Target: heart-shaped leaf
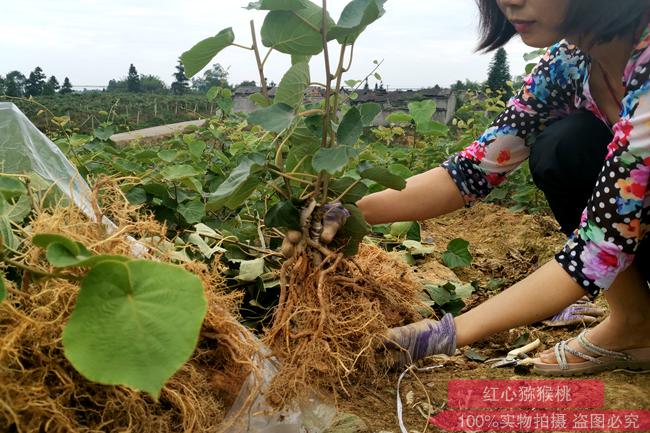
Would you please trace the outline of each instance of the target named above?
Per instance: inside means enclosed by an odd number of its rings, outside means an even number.
[[[203,202],[197,199],[191,201],[180,204],[177,210],[183,217],[188,224],[194,224],[198,223],[203,220],[206,215],[206,210],[205,206]]]
[[[254,10],[281,10],[288,11],[297,10],[305,8],[305,0],[261,0],[259,1],[250,3],[245,9]]]
[[[337,39],[339,43],[348,45],[354,43],[360,34],[364,31],[367,26],[381,17],[385,12],[383,6],[386,0],[353,0],[344,8],[337,24],[328,34],[330,39]]]
[[[361,115],[362,122],[363,126],[368,127],[372,125],[376,117],[381,113],[382,109],[381,105],[373,102],[368,102],[370,103],[365,103],[359,106],[358,109]]]
[[[344,116],[338,128],[337,135],[337,143],[344,145],[354,145],[362,134],[363,132],[363,124],[361,114],[357,108],[353,107]]]
[[[349,163],[351,159],[357,156],[357,152],[354,148],[347,146],[341,146],[333,148],[322,148],[315,153],[312,162],[313,169],[318,172],[325,171],[333,175],[345,167]]]
[[[281,103],[296,109],[303,103],[305,91],[309,85],[310,81],[310,74],[309,65],[306,63],[297,63],[290,68],[283,77],[277,89],[274,101],[277,103]]]
[[[367,179],[371,180],[387,188],[400,191],[406,187],[406,182],[402,177],[392,174],[388,168],[378,167],[373,167],[368,164],[360,164],[357,170],[361,177]]]
[[[300,212],[297,206],[292,201],[288,200],[277,203],[267,213],[264,220],[265,225],[270,228],[272,227],[293,229],[296,230],[301,230],[300,221]]]
[[[89,380],[108,385],[124,385],[138,390],[142,390],[157,398],[164,383],[190,358],[198,341],[199,331],[207,310],[207,304],[200,279],[178,266],[148,261],[132,261],[125,263],[108,261],[95,266],[83,279],[75,307],[63,332],[64,354],[73,366]]]
[[[231,209],[235,209],[239,206],[254,192],[257,187],[263,180],[260,174],[264,168],[259,164],[263,158],[254,156],[250,158],[246,158],[233,170],[229,176],[217,189],[214,193],[207,195],[208,201],[207,206],[208,210],[216,210],[225,206]]]
[[[217,54],[225,48],[233,44],[235,37],[232,28],[226,28],[213,37],[208,38],[203,40],[181,55],[181,60],[185,69],[185,74],[189,79],[202,70]]]
[[[448,249],[443,254],[442,258],[445,265],[451,269],[462,268],[470,265],[472,261],[472,256],[469,250],[469,242],[463,239],[458,238],[451,241],[448,245]]]
[[[269,107],[262,108],[249,114],[248,119],[253,124],[262,126],[265,130],[278,133],[282,132],[288,128],[294,118],[294,111],[292,107],[281,103],[279,104],[274,104]]]
[[[322,28],[323,14],[322,8],[309,1],[305,1],[304,8],[289,11],[281,10],[275,10],[268,13],[261,30],[262,44],[283,53],[293,55],[317,55],[323,50],[323,42],[320,30]],[[336,23],[328,16],[328,28],[332,28]]]

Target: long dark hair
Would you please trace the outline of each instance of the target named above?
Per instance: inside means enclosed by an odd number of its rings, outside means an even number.
[[[593,43],[603,43],[618,37],[628,37],[634,34],[643,19],[647,20],[650,9],[650,0],[569,0],[567,15],[560,30],[567,34],[584,35],[591,35]],[[491,51],[500,48],[517,34],[516,30],[506,18],[498,6],[496,0],[476,0],[480,13],[480,31],[481,39],[477,50]]]

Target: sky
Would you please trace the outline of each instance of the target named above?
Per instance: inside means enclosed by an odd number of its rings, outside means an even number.
[[[233,27],[237,43],[248,46],[251,41],[248,21],[254,19],[259,31],[266,13],[243,9],[250,0],[1,0],[3,22],[0,29],[0,76],[17,69],[26,75],[39,65],[47,76],[55,75],[61,83],[67,75],[75,86],[106,85],[109,80],[126,76],[130,64],[134,63],[139,73],[156,75],[169,84],[179,56],[202,39],[212,36],[227,27]],[[446,87],[460,79],[485,81],[492,54],[475,54],[478,18],[474,0],[387,0],[385,15],[367,29],[357,42],[353,66],[345,79],[362,79],[374,68],[373,60],[384,60],[379,72],[387,88],[418,88],[436,85]],[[213,60],[228,69],[231,83],[258,79],[253,52],[230,46]],[[507,46],[512,74],[523,73],[525,63],[521,56],[530,49],[517,39]],[[290,64],[288,56],[274,52],[267,63],[266,76],[277,83]],[[322,57],[315,57],[311,63],[313,81],[321,81],[325,74]],[[349,0],[328,0],[328,8],[335,21]]]

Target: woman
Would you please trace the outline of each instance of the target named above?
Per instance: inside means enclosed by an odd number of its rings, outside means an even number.
[[[529,156],[535,182],[544,192],[559,223],[570,239],[554,259],[509,289],[455,319],[448,314],[439,322],[427,321],[391,330],[390,339],[401,348],[404,362],[439,353],[453,354],[457,347],[468,345],[498,332],[545,319],[588,294],[592,299],[604,290],[611,314],[595,327],[568,341],[561,342],[535,360],[535,370],[543,374],[574,375],[616,368],[650,369],[650,242],[645,236],[650,220],[650,46],[650,0],[479,0],[483,38],[480,49],[496,50],[518,33],[526,44],[536,48],[552,46],[528,78],[524,87],[481,138],[437,168],[410,179],[404,191],[388,190],[365,197],[358,204],[369,224],[428,219],[457,210],[483,197]]]

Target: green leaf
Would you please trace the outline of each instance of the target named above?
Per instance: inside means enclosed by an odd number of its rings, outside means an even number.
[[[442,258],[445,265],[451,269],[462,268],[470,265],[472,261],[472,257],[469,251],[469,242],[463,239],[458,238],[451,241],[448,245],[448,249],[443,253]]]
[[[21,195],[27,194],[27,190],[23,182],[15,178],[8,177],[4,176],[0,176],[0,193],[8,200],[10,200]]]
[[[246,261],[241,261],[240,264],[239,274],[236,278],[241,281],[251,282],[256,280],[259,277],[264,274],[264,270],[265,262],[263,258],[258,258],[258,259]]]
[[[425,285],[425,290],[432,300],[439,306],[443,306],[451,301],[455,298],[455,293],[446,288],[449,284],[445,286],[441,286],[429,284]],[[453,288],[453,285],[450,286]]]
[[[19,240],[17,238],[14,234],[12,230],[11,222],[9,218],[5,216],[0,216],[0,239],[2,239],[2,245],[7,248],[15,251],[19,244]]]
[[[295,109],[302,105],[304,98],[304,93],[310,82],[310,74],[309,65],[306,63],[297,63],[292,66],[283,77],[277,89],[274,101],[276,104],[280,103],[291,107]]]
[[[351,159],[357,156],[357,152],[354,148],[347,146],[341,146],[333,148],[322,148],[317,151],[313,158],[312,163],[313,168],[317,172],[325,171],[333,175],[335,174],[347,166]]]
[[[158,153],[157,156],[162,160],[169,163],[173,162],[178,156],[179,152],[176,150],[163,150]]]
[[[382,109],[381,105],[373,102],[368,102],[370,103],[365,103],[357,107],[360,112],[363,126],[368,127],[372,125],[376,117],[381,113]]]
[[[281,10],[288,11],[297,10],[305,8],[305,0],[261,0],[259,1],[250,3],[245,9],[254,10]]]
[[[286,159],[285,166],[287,172],[295,172],[297,167],[301,172],[309,172],[312,168],[312,156],[320,149],[321,145],[320,141],[313,139],[297,145],[293,145],[289,151]],[[297,164],[301,164],[299,168]]]
[[[32,209],[32,202],[30,197],[22,194],[14,204],[7,202],[4,197],[0,194],[0,216],[7,217],[11,222],[20,223],[28,216]]]
[[[387,116],[386,121],[389,123],[399,124],[408,123],[412,122],[414,120],[412,116],[407,113],[397,111],[399,112],[394,112]]]
[[[488,359],[486,356],[479,353],[473,349],[466,349],[464,352],[464,356],[470,360],[478,362],[483,362],[487,360]]]
[[[395,222],[390,225],[390,235],[397,238],[404,238],[416,223],[414,222]]]
[[[343,178],[330,181],[329,189],[336,195],[339,196],[345,192],[345,191],[349,191],[339,200],[343,203],[355,203],[362,198],[368,193],[368,187],[362,182],[357,182],[357,180],[351,177],[343,177]],[[348,189],[355,183],[357,184],[349,190]]]
[[[272,104],[271,103],[270,99],[266,97],[261,93],[258,92],[251,95],[250,95],[248,99],[257,105],[261,107],[268,107]]]
[[[402,177],[403,179],[407,179],[413,176],[412,172],[409,168],[404,165],[400,164],[391,164],[388,168],[391,173],[398,176]]]
[[[48,245],[46,252],[46,257],[53,266],[59,268],[63,268],[77,265],[81,262],[88,260],[92,257],[92,253],[85,248],[82,244],[76,242],[76,247],[80,251],[76,254],[64,244],[60,243],[52,243]]]
[[[188,146],[188,150],[191,156],[196,159],[200,159],[202,156],[207,146],[207,144],[203,141],[198,140],[198,141],[191,142]]]
[[[59,244],[66,249],[75,256],[81,254],[83,245],[68,238],[64,236],[56,234],[37,234],[32,238],[32,242],[34,245],[44,249],[46,249],[52,244]]]
[[[108,385],[123,385],[146,392],[157,398],[164,384],[191,356],[197,344],[200,330],[207,308],[202,284],[199,278],[178,266],[148,261],[131,261],[126,263],[107,261],[91,269],[83,280],[74,310],[63,332],[63,343],[65,356],[77,370],[89,380]]]
[[[93,130],[93,135],[98,139],[102,141],[108,141],[115,133],[116,132],[114,128],[110,127],[105,127],[107,128],[97,128]]]
[[[275,10],[268,13],[261,29],[262,44],[283,53],[293,55],[317,55],[323,50],[323,43],[321,33],[323,12],[321,7],[306,1],[304,8],[290,11]],[[335,23],[328,15],[328,28],[332,28]]]
[[[192,77],[202,70],[217,54],[225,48],[233,44],[235,37],[232,28],[226,28],[213,37],[208,38],[198,43],[193,47],[181,55],[181,60],[185,68],[185,73],[188,78]]]
[[[423,100],[425,101],[412,102],[408,104],[409,111],[416,123],[417,132],[424,133],[431,128],[430,124],[433,122],[432,118],[436,112],[437,108],[436,102],[433,100]]]
[[[371,232],[371,226],[366,222],[360,209],[355,205],[348,204],[344,206],[351,214],[343,228],[341,230],[342,236],[349,236],[349,240],[346,246],[341,250],[345,255],[349,257],[358,253],[359,245],[363,240],[364,237]]]
[[[344,145],[354,145],[362,134],[363,132],[363,124],[361,114],[357,108],[354,107],[347,111],[338,128],[337,135],[337,143]]]
[[[0,272],[0,302],[2,302],[6,297],[7,291],[5,285],[5,277],[3,272]]]
[[[268,107],[262,108],[254,112],[249,114],[248,119],[253,124],[262,126],[265,130],[273,132],[280,133],[287,129],[294,118],[294,111],[292,107],[284,104],[275,104]]]
[[[386,0],[353,0],[343,10],[336,27],[332,28],[328,33],[329,40],[335,39],[342,44],[352,44],[365,29],[369,25],[381,17],[385,12],[383,6]]]
[[[310,61],[312,56],[304,55],[292,55],[291,58],[292,65],[295,65],[299,63],[304,63],[309,64]]]
[[[389,169],[381,167],[367,167],[367,164],[360,164],[357,170],[361,177],[367,179],[371,180],[387,188],[400,191],[406,187],[406,182],[402,177],[392,174]]]
[[[177,210],[183,217],[188,224],[194,224],[198,223],[203,220],[206,215],[206,209],[204,203],[197,199],[192,201],[180,204]]]
[[[264,220],[265,226],[271,228],[271,227],[284,228],[299,230],[301,229],[300,220],[300,212],[297,206],[291,201],[289,200],[280,202],[274,205],[267,213]]]
[[[255,190],[259,184],[263,182],[261,175],[263,168],[259,163],[260,159],[245,158],[231,173],[228,177],[217,189],[214,193],[207,195],[208,201],[208,210],[216,210],[225,206],[231,209],[235,209],[243,203]]]
[[[193,166],[189,165],[176,165],[167,167],[161,171],[161,175],[164,179],[168,181],[172,181],[184,179],[194,177],[204,173]]]

